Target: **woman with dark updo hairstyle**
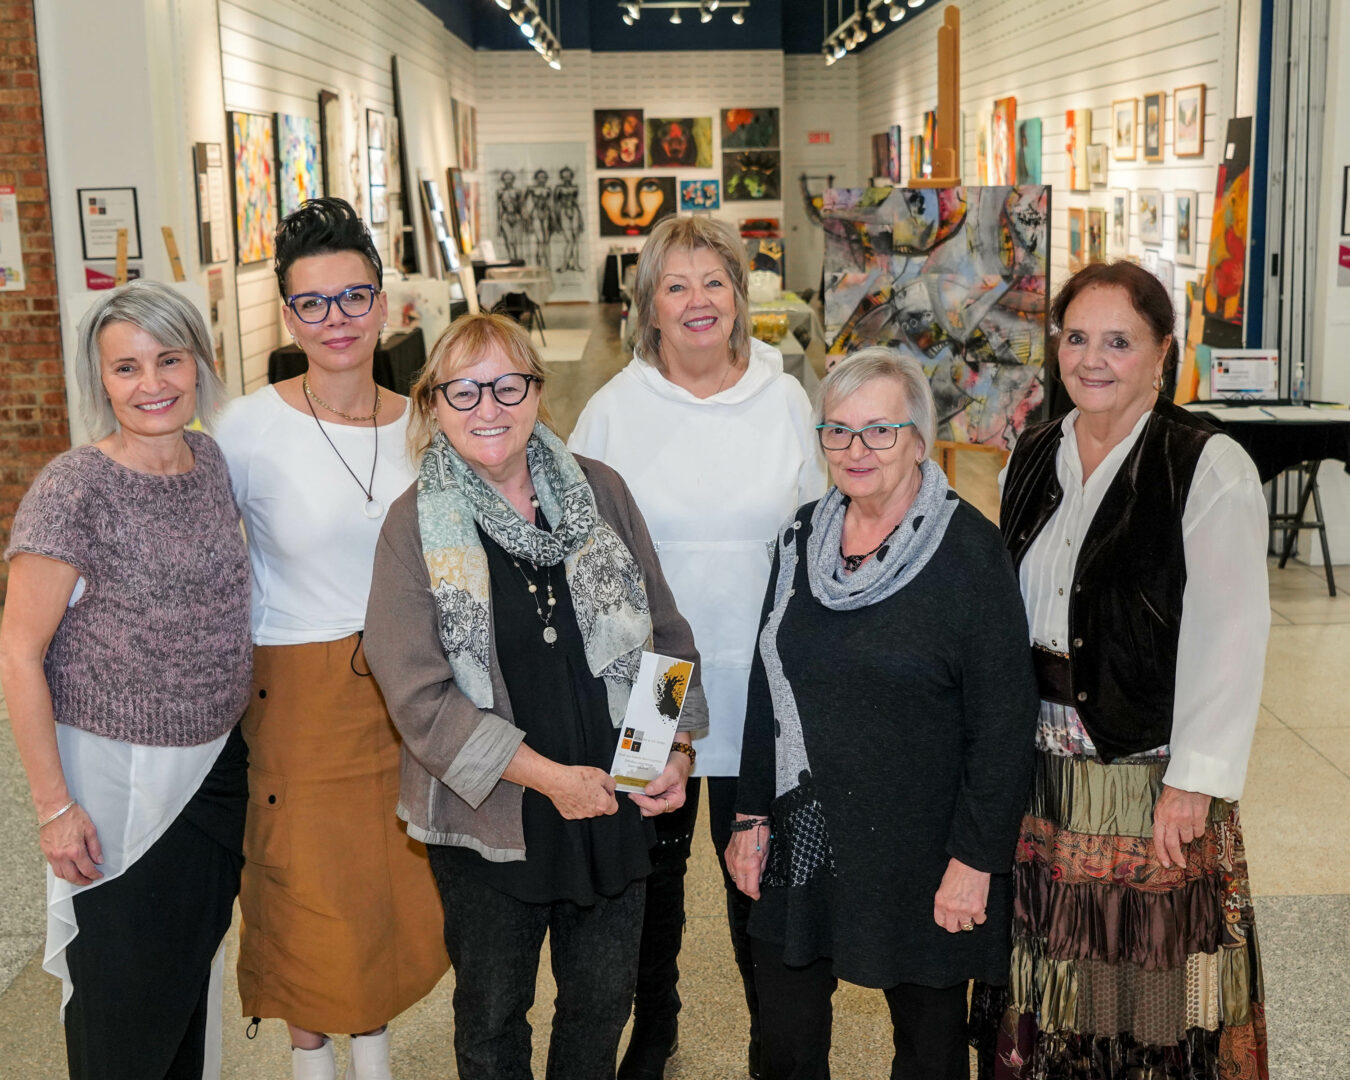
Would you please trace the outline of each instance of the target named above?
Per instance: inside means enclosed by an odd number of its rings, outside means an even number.
[[[250,707],[241,724],[251,757],[238,977],[244,1016],[284,1018],[290,1031],[295,1078],[332,1080],[336,1069],[331,1032],[352,1034],[347,1078],[388,1079],[388,1022],[431,990],[449,965],[442,940],[440,903],[423,844],[409,838],[396,816],[401,744],[360,648],[374,555],[386,508],[416,479],[406,447],[408,400],[375,385],[373,357],[387,314],[380,257],[365,225],[346,202],[333,198],[308,201],[279,224],[275,264],[285,326],[307,357],[307,373],[254,391],[228,405],[218,430],[248,537],[253,573],[254,676]]]

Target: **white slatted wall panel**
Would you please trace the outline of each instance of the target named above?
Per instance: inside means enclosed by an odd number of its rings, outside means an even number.
[[[1175,189],[1198,191],[1197,267],[1176,267],[1175,303],[1184,304],[1186,280],[1200,280],[1207,254],[1215,184],[1226,122],[1231,117],[1238,47],[1237,4],[1215,0],[965,0],[962,8],[961,107],[965,116],[964,161],[968,183],[973,179],[979,114],[988,114],[996,97],[1017,97],[1017,119],[1042,118],[1043,182],[1053,185],[1052,240],[1052,286],[1067,279],[1067,208],[1108,207],[1111,190],[1157,188],[1164,191],[1163,258],[1174,259]],[[936,108],[936,35],[941,16],[929,15],[836,66],[857,64],[860,98],[857,161],[860,172],[870,171],[870,136],[898,121],[904,130],[904,169],[909,170],[909,136],[922,132],[922,112]],[[1068,192],[1065,153],[1065,112],[1076,107],[1092,109],[1092,142],[1108,143],[1112,101],[1135,96],[1158,91],[1166,92],[1163,163],[1145,163],[1140,145],[1136,161],[1115,162],[1108,153],[1108,184],[1088,192]],[[1172,150],[1173,89],[1202,82],[1206,85],[1205,157],[1177,159]],[[1128,254],[1143,255],[1136,209],[1132,207]]]
[[[397,52],[446,75],[453,96],[475,102],[475,54],[415,0],[219,0],[221,56],[225,108],[269,113],[282,112],[318,118],[318,92],[324,88],[340,94],[349,138],[359,134],[358,171],[362,192],[367,192],[365,112],[369,108],[394,116],[391,58]],[[274,275],[269,263],[238,268],[236,279],[245,391],[265,383],[267,355],[284,339]],[[390,261],[387,228],[373,230],[383,259]]]

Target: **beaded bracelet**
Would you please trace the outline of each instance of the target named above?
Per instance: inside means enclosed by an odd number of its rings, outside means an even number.
[[[769,825],[769,819],[766,817],[762,818],[747,818],[743,820],[738,820],[731,823],[730,829],[731,833],[747,832],[757,828],[763,827]]]

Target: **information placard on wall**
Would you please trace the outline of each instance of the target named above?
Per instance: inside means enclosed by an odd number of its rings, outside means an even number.
[[[84,260],[112,260],[117,258],[117,233],[124,228],[127,233],[127,259],[140,259],[142,255],[136,188],[132,187],[114,188],[86,188],[77,190],[80,216]]]
[[[25,288],[21,248],[21,241],[16,190],[14,186],[0,186],[0,291],[19,291]]]
[[[193,148],[194,171],[196,176],[200,255],[203,264],[221,263],[228,259],[228,237],[230,226],[222,144],[199,142]]]

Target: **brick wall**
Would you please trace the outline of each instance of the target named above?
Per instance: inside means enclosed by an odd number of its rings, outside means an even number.
[[[39,86],[33,0],[0,0],[0,185],[12,185],[17,189],[26,288],[19,292],[0,292],[0,547],[6,544],[18,502],[42,465],[70,446],[57,299],[46,155]],[[0,603],[7,578],[7,566],[0,564]]]

